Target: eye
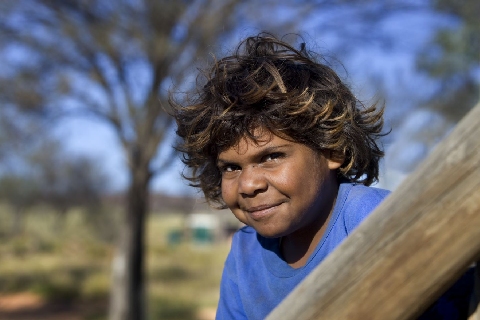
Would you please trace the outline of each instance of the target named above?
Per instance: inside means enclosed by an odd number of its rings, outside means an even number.
[[[232,172],[240,170],[240,167],[237,165],[230,164],[226,164],[219,167],[219,168],[222,173],[225,173]]]
[[[271,161],[285,157],[284,156],[284,154],[280,152],[276,152],[268,154],[267,155],[263,157],[263,161],[268,162],[266,161]]]

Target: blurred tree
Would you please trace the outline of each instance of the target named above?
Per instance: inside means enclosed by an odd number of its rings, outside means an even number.
[[[22,221],[25,210],[34,205],[41,203],[49,205],[58,212],[57,226],[60,227],[68,210],[77,205],[86,208],[90,211],[96,211],[100,204],[101,197],[107,189],[108,179],[100,170],[93,160],[84,156],[74,157],[66,155],[58,141],[48,139],[44,136],[33,148],[20,154],[14,149],[10,150],[9,156],[17,160],[14,166],[11,166],[10,170],[0,173],[0,199],[9,204],[13,210],[12,234],[19,234],[22,229]],[[4,161],[0,161],[4,165]]]
[[[378,39],[386,46],[391,46],[391,38],[381,32],[381,25],[389,15],[410,10],[425,10],[425,2],[385,1],[366,0],[358,1],[347,0],[297,1],[184,0],[180,1],[156,0],[123,0],[115,1],[71,0],[20,0],[0,2],[0,50],[7,63],[0,70],[0,98],[4,101],[48,121],[66,115],[87,115],[96,117],[111,125],[123,147],[129,167],[128,203],[119,249],[113,263],[112,295],[110,319],[144,319],[143,248],[144,225],[148,207],[149,185],[152,177],[171,163],[172,154],[159,154],[159,148],[173,124],[166,110],[167,90],[172,84],[182,89],[192,86],[191,67],[199,64],[198,58],[237,43],[238,37],[232,36],[232,31],[251,34],[263,30],[273,30],[277,33],[296,32],[304,28],[323,37],[336,35],[338,47],[332,52],[343,52]]]
[[[6,174],[1,176],[0,177],[0,200],[5,203],[9,204],[12,209],[13,217],[13,222],[11,226],[11,235],[14,236],[20,234],[23,229],[23,219],[25,210],[39,202],[40,196],[40,187],[31,179],[23,175],[11,174]]]
[[[5,56],[10,57],[10,64],[4,67],[0,87],[2,100],[44,118],[53,119],[66,115],[92,115],[110,124],[122,145],[128,160],[130,179],[127,196],[128,202],[122,237],[113,265],[112,294],[110,318],[115,319],[144,319],[143,248],[144,225],[148,202],[148,188],[152,177],[171,162],[171,155],[157,156],[159,146],[172,126],[172,120],[166,112],[166,88],[183,80],[196,56],[204,56],[221,33],[228,32],[233,24],[231,12],[238,1],[168,1],[147,0],[143,1],[37,0],[0,2],[1,48]],[[58,201],[59,207],[64,202]]]
[[[0,108],[0,175],[2,171],[11,173],[13,171],[22,170],[26,167],[23,162],[26,158],[30,151],[38,142],[37,136],[42,135],[42,127],[31,117],[21,112],[9,104],[2,104]]]
[[[480,23],[478,19],[480,12],[480,2],[473,0],[458,1],[448,0],[436,0],[432,2],[433,12],[441,23],[434,31],[430,38],[417,53],[416,60],[416,67],[421,75],[427,75],[425,83],[416,84],[412,91],[427,92],[417,103],[417,109],[404,114],[399,129],[400,134],[387,151],[386,162],[403,176],[413,171],[416,167],[453,127],[480,99]]]
[[[457,1],[453,0],[435,0],[434,4],[435,10],[444,15],[450,21],[449,26],[438,30],[432,42],[419,54],[418,63],[419,69],[425,72],[439,83],[438,89],[427,104],[428,108],[438,111],[452,123],[458,122],[480,99],[480,2],[476,0]]]
[[[11,205],[14,210],[14,217],[13,230],[15,234],[21,231],[21,221],[23,213],[27,208],[38,203],[44,203],[53,207],[59,214],[60,224],[67,210],[75,205],[93,209],[99,206],[102,194],[107,190],[109,179],[92,159],[85,156],[70,156],[63,150],[60,142],[45,134],[42,134],[42,139],[34,139],[27,128],[21,128],[26,124],[31,124],[22,116],[17,114],[15,118],[7,117],[5,112],[0,121],[8,125],[0,127],[0,149],[5,151],[0,160],[2,171],[0,171],[0,198]],[[16,121],[15,129],[12,124]],[[25,123],[19,125],[20,121]]]
[[[39,193],[41,201],[53,207],[58,214],[57,220],[57,228],[60,229],[67,213],[73,207],[82,207],[90,211],[98,212],[102,197],[108,188],[109,180],[105,173],[102,172],[99,165],[92,159],[85,156],[71,156],[64,151],[58,141],[43,141],[41,148],[39,148],[32,153],[29,159],[32,169],[31,179],[42,188]]]
[[[28,160],[29,151],[35,144],[35,139],[31,138],[38,133],[40,128],[33,122],[31,118],[20,113],[10,105],[5,104],[0,107],[0,200],[8,205],[12,208],[13,218],[13,222],[11,226],[11,235],[18,235],[23,229],[23,218],[25,210],[32,206],[40,201],[40,189],[36,181],[29,177],[29,169],[31,165]]]

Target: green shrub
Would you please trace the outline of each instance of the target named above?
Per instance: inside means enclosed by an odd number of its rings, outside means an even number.
[[[18,257],[22,257],[26,255],[28,253],[29,249],[29,245],[28,241],[29,240],[24,237],[15,237],[10,243],[10,249],[12,254]]]
[[[170,266],[160,267],[155,269],[150,272],[148,279],[150,281],[167,283],[183,281],[190,279],[194,276],[189,270],[184,267],[180,265],[172,265]]]
[[[80,295],[80,287],[73,277],[67,274],[58,274],[51,277],[45,278],[41,281],[37,283],[33,286],[32,291],[38,294],[47,300],[60,302],[64,303],[68,303],[72,302],[77,299]]]
[[[150,319],[175,320],[192,320],[196,319],[197,305],[191,301],[187,301],[178,299],[173,296],[169,297],[158,297],[149,301],[149,313]]]
[[[98,272],[88,276],[82,283],[81,294],[82,294],[82,298],[87,299],[104,298],[109,296],[110,283],[110,279],[107,273],[102,272]]]

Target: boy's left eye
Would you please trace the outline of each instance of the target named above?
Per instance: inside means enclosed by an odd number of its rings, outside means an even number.
[[[276,153],[267,154],[269,155],[264,156],[263,160],[266,161],[270,161],[284,157],[283,156],[283,154],[278,152],[274,152]]]

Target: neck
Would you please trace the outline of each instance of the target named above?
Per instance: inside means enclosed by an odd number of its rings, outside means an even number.
[[[280,250],[283,258],[291,267],[295,268],[299,268],[304,266],[322,238],[324,234],[329,221],[330,215],[328,215],[324,220],[322,226],[313,234],[306,234],[301,237],[297,237],[290,235],[280,238]]]
[[[328,203],[324,204],[324,211],[319,211],[315,220],[310,222],[307,226],[299,229],[295,232],[280,238],[280,252],[284,260],[293,268],[299,268],[304,266],[316,248],[323,236],[326,230],[332,214],[338,191],[338,184],[331,191],[329,195],[325,195],[327,199],[331,199]]]

